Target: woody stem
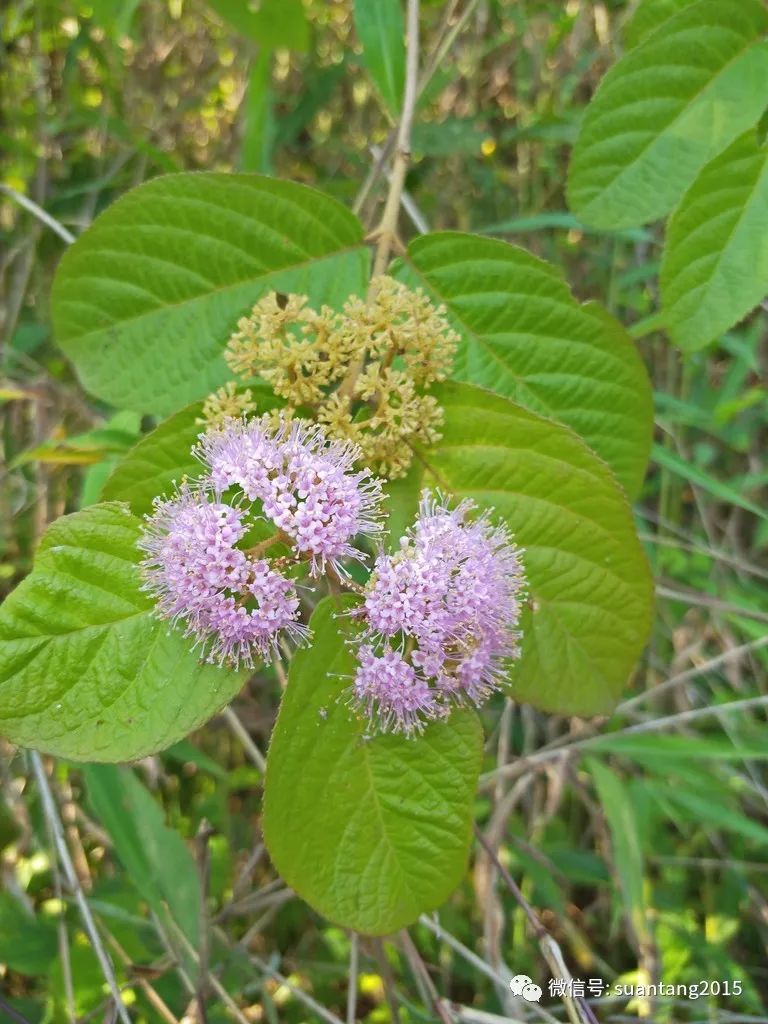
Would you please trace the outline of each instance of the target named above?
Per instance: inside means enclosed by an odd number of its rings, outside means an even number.
[[[416,104],[418,80],[419,32],[419,0],[408,0],[407,8],[406,73],[402,110],[398,126],[388,194],[380,222],[374,233],[377,242],[372,273],[372,282],[387,269],[391,250],[397,236],[397,227],[401,199],[410,158],[410,140]],[[347,398],[351,396],[358,377],[365,363],[364,351],[352,364],[338,390],[339,397]],[[375,297],[375,283],[371,284],[368,294],[369,301]]]
[[[288,537],[282,530],[278,530],[273,534],[251,547],[246,549],[244,553],[252,557],[258,557],[275,544],[280,542],[287,541]]]

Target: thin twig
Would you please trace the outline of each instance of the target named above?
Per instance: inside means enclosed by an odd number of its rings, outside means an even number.
[[[510,970],[505,977],[441,926],[438,921],[434,920],[426,914],[422,914],[418,921],[429,929],[440,940],[444,942],[468,963],[492,981],[503,986],[508,986],[509,982],[513,976]]]
[[[679,591],[663,585],[656,585],[656,595],[672,600],[676,600],[686,604],[709,608],[715,611],[741,616],[759,622],[768,623],[768,613],[734,604],[703,593],[692,591]]]
[[[518,1018],[514,1018],[476,1009],[476,1008],[464,1006],[458,1003],[451,1003],[451,1009],[455,1013],[460,1024],[527,1024]]]
[[[379,972],[383,985],[385,998],[388,1006],[392,1024],[400,1024],[401,1018],[396,992],[395,979],[384,948],[383,941],[377,937],[371,940],[371,948],[378,966]]]
[[[212,972],[208,977],[211,988],[240,1024],[250,1024],[241,1009],[224,988],[216,976]],[[169,922],[175,933],[176,937],[183,945],[187,953],[198,968],[200,967],[200,957],[179,926],[169,916]]]
[[[463,944],[451,933],[446,930],[436,921],[426,915],[421,915],[418,921],[432,931],[438,939],[442,941],[468,963],[495,983],[506,988],[514,975],[506,964],[502,964],[506,972],[505,977],[484,960]],[[532,1003],[531,1008],[534,1014],[549,1024],[560,1024],[546,1009],[536,1003]],[[518,1024],[511,1018],[507,1018],[513,1024]],[[451,1004],[452,1008],[456,1010],[456,1004]]]
[[[449,1003],[440,996],[425,964],[416,946],[407,930],[402,928],[400,935],[404,950],[417,982],[421,982],[427,993],[430,1002],[442,1024],[455,1024],[456,1019],[449,1007]]]
[[[62,826],[40,756],[36,751],[30,751],[30,757],[42,802],[44,813],[49,823],[58,857],[69,887],[76,901],[82,917],[85,928],[107,983],[118,1014],[123,1024],[131,1024],[127,1010],[122,1000],[111,960],[103,945],[82,888],[78,878],[66,843]]]
[[[397,129],[394,156],[389,181],[389,189],[383,212],[378,226],[370,237],[376,241],[376,248],[368,293],[368,302],[374,299],[376,291],[376,280],[387,268],[391,251],[397,238],[397,228],[402,195],[407,171],[410,160],[410,139],[415,109],[418,72],[419,42],[419,0],[408,0],[406,20],[406,71],[402,109]],[[354,392],[356,382],[365,364],[366,352],[361,352],[351,364],[336,393],[341,400],[349,401]]]
[[[755,697],[692,709],[673,715],[636,724],[610,734],[610,739],[623,736],[655,731],[682,724],[705,717],[753,709],[768,707],[768,694],[759,697]],[[599,741],[603,737],[593,737],[576,746],[584,747]]]
[[[401,203],[404,210],[419,233],[424,234],[429,232],[429,225],[425,217],[407,190],[403,189],[401,197]],[[384,151],[379,147],[375,145],[371,145],[370,149],[372,154],[378,160],[382,158]],[[391,172],[387,172],[387,181],[391,180]]]
[[[410,139],[417,95],[419,42],[419,0],[407,0],[407,13],[406,74],[402,110],[398,126],[388,195],[379,225],[376,231],[377,244],[372,277],[382,274],[387,266],[390,254],[397,232],[397,225],[401,199],[410,158]]]
[[[58,917],[57,926],[59,955],[61,962],[64,985],[66,1010],[71,1024],[75,1024],[77,1016],[75,1006],[75,1001],[71,965],[71,960],[66,920],[66,916],[62,913]],[[51,848],[51,864],[54,883],[54,892],[58,901],[63,905],[63,897],[59,864],[51,822],[46,815],[45,821],[49,844]]]
[[[57,923],[58,943],[64,986],[66,1011],[71,1024],[75,1024],[77,1016],[75,1005],[75,1001],[69,942],[67,929],[66,916],[62,913],[59,917]],[[63,904],[63,899],[60,874],[57,856],[50,823],[46,817],[46,824],[53,855],[51,863],[54,882],[54,891],[57,899]]]
[[[703,555],[712,560],[720,562],[731,566],[742,573],[764,579],[768,579],[768,570],[746,562],[742,559],[719,549],[702,544],[688,543],[682,540],[662,536],[657,534],[638,532],[640,540],[657,546],[670,547],[680,550]]]
[[[200,896],[199,925],[199,953],[197,983],[197,995],[198,1011],[201,1024],[206,1024],[207,1019],[206,1008],[206,999],[209,981],[209,965],[210,947],[208,903],[210,886],[210,852],[209,841],[214,829],[204,817],[200,823],[195,839],[196,855],[199,880]]]
[[[181,961],[178,951],[167,932],[157,913],[150,907],[149,913],[156,932],[168,956],[172,962],[176,971],[188,996],[194,1000],[196,995],[194,984]],[[168,920],[172,922],[170,916]]]
[[[249,951],[247,954],[249,958],[259,969],[263,973],[291,992],[297,1000],[329,1024],[345,1024],[339,1017],[297,986],[281,973],[273,968],[257,955]],[[225,943],[228,943],[228,938],[221,928],[214,928],[215,935]],[[212,976],[212,985],[218,992],[220,987],[216,977]],[[188,941],[183,935],[179,935],[185,945],[189,946]],[[192,957],[196,955],[190,946]]]
[[[478,6],[480,0],[469,0],[464,10],[453,26],[448,30],[443,39],[439,41],[431,60],[420,79],[418,87],[418,96],[422,95],[434,75],[440,68],[445,58],[468,21]]]
[[[479,0],[469,0],[467,6],[453,26],[449,25],[456,6],[455,0],[447,8],[443,26],[440,31],[433,56],[428,66],[419,79],[416,90],[416,103],[422,97],[435,73],[439,68],[472,14],[479,4]],[[393,128],[387,137],[376,161],[370,169],[353,205],[353,212],[359,214],[365,205],[369,196],[377,184],[392,153],[397,137],[397,128]],[[403,196],[403,206],[407,205]]]
[[[357,1003],[358,972],[359,956],[359,938],[357,932],[353,931],[350,936],[350,954],[348,978],[347,1004],[346,1013],[346,1024],[355,1024]]]
[[[146,978],[137,973],[132,981],[141,988],[148,1000],[161,1018],[168,1024],[181,1024],[164,1001],[159,995]],[[127,968],[133,966],[130,957],[111,933],[107,932],[106,937],[107,941]]]
[[[549,933],[508,870],[502,863],[480,829],[475,824],[474,829],[476,838],[494,864],[499,874],[522,909],[537,940],[543,956],[555,978],[561,978],[568,982],[574,980],[565,962],[559,945]],[[585,1000],[563,994],[563,1001],[569,1017],[573,1024],[597,1024],[596,1018]]]
[[[744,655],[758,650],[768,645],[768,634],[750,642],[726,651],[702,664],[686,670],[662,682],[642,693],[621,703],[615,711],[615,715],[623,715],[644,702],[711,671],[728,662],[740,659]]]
[[[236,736],[242,745],[247,756],[263,775],[266,771],[266,759],[252,739],[232,707],[228,706],[221,713],[231,730]]]
[[[75,243],[76,237],[72,233],[31,199],[7,185],[1,184],[0,190],[19,205],[52,230],[67,244]]]
[[[480,777],[480,785],[488,785],[500,775],[515,775],[547,761],[579,751],[600,743],[609,734],[611,740],[625,736],[662,730],[670,727],[688,723],[704,717],[760,708],[768,708],[768,695],[756,697],[698,708],[636,724],[608,734],[593,735],[550,749],[544,749],[526,758],[487,773]]]
[[[382,148],[375,153],[376,159],[369,172],[353,204],[352,209],[355,214],[359,214],[365,204],[372,189],[380,177],[386,164],[390,157],[396,140],[396,130],[392,129]]]
[[[9,1004],[0,996],[0,1009],[7,1014],[10,1019],[18,1024],[32,1024],[29,1020],[13,1007]]]

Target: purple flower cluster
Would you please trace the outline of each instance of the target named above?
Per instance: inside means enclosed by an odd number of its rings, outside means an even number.
[[[194,487],[185,484],[173,498],[156,501],[141,538],[145,588],[156,597],[158,614],[175,624],[183,620],[186,635],[194,637],[211,661],[253,667],[255,660],[270,660],[282,636],[301,644],[309,632],[299,621],[299,601],[293,580],[279,570],[283,565],[308,560],[312,576],[330,569],[338,575],[346,572],[341,560],[363,557],[352,543],[357,534],[375,535],[379,530],[380,483],[368,471],[356,472],[353,465],[360,454],[353,445],[327,440],[321,428],[299,421],[271,428],[264,418],[249,422],[229,421],[223,428],[203,435],[197,453],[208,471]],[[273,540],[287,542],[293,553],[278,566],[262,556],[263,545],[249,551],[237,546],[257,518],[271,522],[276,528]],[[224,492],[234,487],[241,491],[234,505],[222,500]]]
[[[270,428],[268,417],[253,420],[231,422],[222,430],[204,435],[197,453],[206,467],[213,487],[220,493],[233,486],[240,487],[249,501],[261,501],[264,517],[276,525],[300,554],[309,558],[312,576],[322,575],[329,565],[338,576],[346,574],[342,560],[363,558],[351,541],[358,534],[372,535],[380,532],[379,510],[382,497],[380,482],[367,470],[355,471],[354,464],[362,454],[354,444],[327,439],[322,428],[300,420],[281,423],[276,430]]]
[[[206,470],[195,485],[184,484],[173,498],[157,500],[142,535],[144,587],[156,597],[158,614],[183,628],[212,662],[251,667],[276,655],[282,637],[300,645],[309,639],[309,630],[300,622],[300,603],[291,569],[303,561],[313,577],[326,573],[347,579],[344,560],[365,558],[353,545],[357,535],[375,536],[380,530],[381,485],[368,471],[354,469],[361,453],[352,444],[327,440],[322,428],[303,421],[271,423],[266,417],[250,421],[233,420],[202,436],[196,451]],[[413,734],[457,704],[481,704],[504,680],[506,660],[519,656],[517,627],[525,585],[521,554],[505,527],[492,524],[488,513],[473,517],[475,504],[466,500],[451,510],[443,500],[424,492],[417,517],[394,555],[380,553],[356,614],[364,625],[356,644],[357,667],[351,702],[380,729]],[[275,533],[249,549],[245,539],[258,519],[272,524]],[[290,555],[270,560],[265,553],[277,541],[288,546]]]
[[[354,683],[354,704],[385,729],[410,733],[421,730],[427,721],[444,715],[453,703],[482,703],[504,680],[504,661],[519,656],[517,627],[525,586],[521,555],[504,526],[493,526],[487,513],[473,520],[467,518],[476,506],[467,500],[454,509],[424,492],[416,522],[401,541],[400,549],[395,555],[379,554],[359,613],[365,622],[364,641],[358,652],[359,664]]]
[[[244,510],[217,501],[204,489],[193,489],[185,485],[173,499],[157,501],[139,544],[146,553],[144,564],[145,588],[157,598],[158,613],[175,624],[182,619],[185,624],[185,635],[195,637],[197,643],[207,649],[208,661],[253,667],[255,657],[269,662],[281,631],[300,644],[309,633],[298,621],[299,602],[293,581],[271,568],[267,560],[251,558],[236,546],[246,532]]]

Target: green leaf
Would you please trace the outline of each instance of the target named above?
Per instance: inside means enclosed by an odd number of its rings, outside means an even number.
[[[104,503],[58,519],[45,533],[31,574],[7,598],[0,609],[0,732],[12,742],[76,760],[113,761],[138,759],[174,743],[220,710],[240,689],[248,675],[200,663],[181,633],[153,617],[153,602],[140,588],[138,540],[140,523],[123,504]]]
[[[405,33],[403,13],[401,0],[355,0],[354,7],[355,28],[363,49],[363,61],[390,114],[396,116],[400,110],[403,97],[405,77]]]
[[[641,0],[623,27],[622,36],[627,49],[637,46],[641,42],[661,25],[684,8],[691,5],[694,0]]]
[[[354,674],[354,662],[340,629],[333,602],[327,599],[316,609],[311,622],[315,637],[313,649],[298,652],[292,660],[289,681],[269,748],[262,829],[272,860],[283,878],[315,909],[337,923],[367,934],[386,934],[413,922],[420,913],[437,908],[458,884],[466,868],[470,838],[472,804],[482,755],[482,730],[474,711],[455,712],[448,721],[429,726],[421,737],[366,736],[365,724],[351,714],[343,696]]]
[[[85,765],[82,771],[89,799],[97,818],[113,840],[114,848],[130,879],[144,899],[162,920],[167,906],[174,920],[193,946],[197,946],[200,911],[200,886],[194,860],[182,837],[174,830],[166,826],[162,809],[132,771],[111,765]]]
[[[698,793],[680,786],[670,786],[667,779],[663,782],[646,782],[647,787],[662,806],[673,807],[685,821],[693,822],[697,827],[706,826],[743,836],[761,846],[768,846],[768,828],[756,821],[751,820],[740,807],[732,807],[722,801],[720,795],[716,796],[711,787],[708,793]]]
[[[590,740],[588,746],[590,753],[596,751],[616,754],[642,762],[658,763],[661,759],[687,762],[698,759],[708,761],[768,760],[768,744],[757,742],[746,744],[715,736],[699,737],[655,734],[649,735],[624,734],[620,732],[616,734],[605,734]]]
[[[610,832],[612,861],[617,876],[626,914],[636,935],[642,942],[650,938],[647,920],[643,885],[644,863],[641,839],[632,800],[623,781],[609,767],[597,760],[589,760],[586,765],[594,781]]]
[[[306,292],[313,300],[337,304],[353,292],[364,294],[369,257],[358,220],[336,201],[304,186],[248,174],[187,173],[156,178],[138,187],[109,207],[63,255],[54,283],[51,308],[58,343],[74,363],[85,389],[116,406],[167,414],[203,397],[232,376],[222,358],[223,347],[239,319],[266,290]]]
[[[705,167],[669,220],[660,277],[665,323],[675,343],[687,351],[698,349],[715,339],[754,308],[768,292],[768,146],[759,146],[753,129],[741,137],[722,154]]]
[[[53,920],[34,915],[23,907],[17,899],[8,892],[0,892],[0,963],[4,964],[12,970],[28,976],[42,976],[47,974],[56,958],[57,942],[55,924]]]
[[[151,511],[153,498],[159,495],[169,495],[184,478],[194,479],[200,476],[203,468],[191,452],[205,426],[199,422],[202,412],[202,403],[194,403],[173,415],[140,440],[122,459],[105,482],[101,495],[102,500],[123,501],[129,504],[133,513],[139,517]],[[248,386],[258,413],[266,412],[279,406],[281,402],[265,384],[253,383]]]
[[[592,715],[610,712],[642,649],[650,629],[653,599],[649,568],[634,527],[629,504],[608,468],[570,430],[489,392],[462,384],[447,384],[433,390],[446,414],[442,440],[421,455],[424,485],[476,501],[482,507],[493,506],[525,550],[524,562],[529,582],[530,599],[522,618],[522,657],[511,669],[511,696],[536,707],[561,714]]]
[[[566,231],[576,231],[582,234],[609,235],[615,238],[633,242],[646,242],[651,240],[652,236],[649,230],[641,228],[634,228],[616,232],[607,232],[584,225],[572,213],[553,211],[544,211],[535,215],[515,217],[478,228],[476,233],[484,235],[494,235],[525,234],[552,229]]]
[[[247,90],[243,108],[245,115],[240,157],[240,165],[243,170],[266,173],[270,171],[272,138],[274,133],[273,98],[271,85],[273,56],[271,51],[262,49],[251,65],[249,73]]]
[[[446,307],[463,340],[455,364],[454,376],[461,380],[485,386],[536,412],[570,426],[609,464],[628,493],[634,497],[640,489],[650,453],[653,409],[650,381],[634,345],[620,324],[596,303],[578,304],[555,268],[518,247],[473,235],[448,232],[423,236],[410,244],[403,270],[410,283],[421,285]]]
[[[304,12],[302,0],[259,0],[255,4],[245,0],[208,0],[209,6],[223,19],[244,36],[257,42],[267,49],[284,48],[306,51],[309,41],[309,26]]]
[[[677,203],[705,165],[759,119],[766,104],[765,83],[768,78],[768,43],[760,38],[768,29],[768,12],[758,0],[699,0],[659,26],[646,40],[608,71],[587,109],[572,156],[568,186],[569,204],[579,218],[595,227],[618,228],[636,226],[663,216]]]
[[[153,498],[159,495],[168,494],[186,477],[193,479],[199,476],[202,468],[200,462],[190,453],[204,427],[199,422],[203,404],[198,402],[180,410],[140,440],[127,454],[116,467],[105,483],[101,496],[104,500],[127,502],[135,515],[140,516],[151,512]]]
[[[690,460],[682,458],[659,444],[653,444],[653,459],[656,464],[680,476],[692,484],[699,487],[725,503],[735,505],[748,511],[762,519],[768,520],[768,510],[749,500],[736,488],[715,478]]]

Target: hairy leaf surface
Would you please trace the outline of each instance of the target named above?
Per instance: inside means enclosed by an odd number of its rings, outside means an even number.
[[[57,341],[74,363],[85,389],[117,406],[166,415],[204,396],[232,376],[221,355],[238,319],[269,289],[304,293],[317,302],[335,302],[365,291],[368,251],[362,244],[362,228],[358,220],[336,201],[306,186],[250,174],[187,173],[156,178],[138,187],[109,207],[63,256],[53,287],[52,312]]]
[[[315,637],[313,650],[299,650],[292,660],[289,681],[270,745],[266,781],[263,828],[270,855],[281,876],[313,907],[335,922],[367,934],[387,934],[414,921],[420,913],[439,907],[459,882],[466,867],[470,837],[472,803],[482,756],[482,729],[474,711],[455,712],[446,722],[430,725],[418,740],[394,736],[367,736],[365,724],[352,715],[344,699],[354,673],[354,662],[343,634],[350,621],[335,617],[336,607],[329,598],[317,608],[311,622]]]
[[[573,297],[557,269],[516,246],[474,235],[447,232],[423,236],[410,244],[402,272],[412,284],[422,286],[445,305],[462,340],[455,364],[454,377],[498,392],[525,407],[571,426],[610,466],[631,497],[639,492],[649,457],[652,428],[651,384],[637,350],[622,326],[597,303],[579,304]]]
[[[568,187],[570,207],[584,222],[597,228],[623,228],[642,224],[667,214],[683,195],[705,165],[759,119],[766,105],[765,84],[768,79],[768,42],[761,38],[768,30],[768,11],[759,0],[700,0],[670,18],[608,71],[587,109],[571,160]]]
[[[521,659],[511,667],[510,695],[544,710],[564,714],[592,715],[610,712],[645,644],[651,623],[653,594],[648,564],[639,541],[627,500],[607,467],[570,430],[491,393],[468,385],[449,383],[435,390],[446,413],[442,439],[433,448],[420,454],[424,483],[458,497],[472,497],[481,507],[493,506],[524,548],[530,598],[521,623],[524,634]]]
[[[121,503],[104,503],[58,519],[45,534],[31,574],[10,594],[0,609],[0,732],[13,742],[76,760],[118,761],[138,759],[172,744],[220,710],[241,688],[247,675],[201,663],[186,638],[152,616],[153,601],[140,589],[138,538],[140,523]]]
[[[691,5],[694,0],[640,0],[625,24],[622,33],[622,37],[627,49],[634,47],[641,42],[661,25],[684,8]]]
[[[755,132],[750,130],[704,169],[670,219],[660,277],[665,323],[676,343],[688,351],[698,349],[715,339],[754,308],[768,293],[768,146],[758,144]]]

